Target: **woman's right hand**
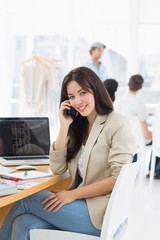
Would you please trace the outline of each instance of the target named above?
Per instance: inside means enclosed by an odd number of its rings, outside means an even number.
[[[67,115],[67,110],[70,110],[71,105],[69,101],[70,100],[66,100],[62,102],[59,110],[59,115],[60,125],[64,127],[66,126],[69,127],[69,126],[73,121],[72,117],[69,115]]]
[[[57,139],[54,143],[53,148],[53,150],[58,150],[62,149],[66,147],[68,132],[69,127],[70,125],[73,121],[73,120],[70,115],[67,115],[67,110],[69,110],[71,106],[69,100],[66,100],[62,102],[60,106],[59,112],[59,116],[60,126],[58,135]]]
[[[64,191],[54,191],[54,193],[48,197],[43,200],[42,203],[44,205],[43,208],[45,210],[48,212],[52,211],[56,212],[57,211],[64,205],[72,202],[75,201],[75,197],[72,191],[68,191],[62,190]]]

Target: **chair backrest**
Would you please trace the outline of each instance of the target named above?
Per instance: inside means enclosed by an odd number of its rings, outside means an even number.
[[[116,240],[120,239],[127,229],[128,223],[128,216],[130,200],[131,195],[135,181],[140,165],[138,161],[134,163],[125,164],[122,168],[117,179],[110,198],[106,211],[103,222],[101,236],[100,235],[100,240]]]
[[[140,153],[144,155],[145,151],[145,140],[144,136],[140,122],[140,121],[137,116],[133,116],[135,117],[128,117],[129,120],[131,125],[133,134],[135,137],[136,142],[137,146],[137,153]]]

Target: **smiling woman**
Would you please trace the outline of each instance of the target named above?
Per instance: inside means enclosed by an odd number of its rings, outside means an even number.
[[[60,175],[68,170],[71,178],[71,184],[68,191],[53,191],[55,192],[42,191],[23,200],[16,204],[9,213],[0,231],[1,240],[9,239],[22,240],[29,240],[29,230],[35,228],[60,229],[74,232],[85,233],[91,235],[100,236],[104,214],[113,188],[120,171],[123,165],[132,161],[132,156],[135,151],[135,143],[128,120],[121,115],[113,111],[112,103],[103,83],[97,75],[90,69],[86,67],[80,67],[72,70],[65,76],[62,83],[59,113],[60,126],[57,138],[53,143],[50,149],[50,166],[53,173]],[[72,107],[74,107],[78,113],[77,117],[73,119],[70,115],[66,115],[66,111]],[[20,222],[22,227],[19,228]]]

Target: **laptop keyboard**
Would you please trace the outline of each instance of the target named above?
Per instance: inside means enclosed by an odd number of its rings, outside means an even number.
[[[49,157],[47,156],[15,156],[9,157],[11,156],[2,157],[5,158],[3,159],[10,160],[34,160],[32,159],[36,160],[45,159],[49,159]]]

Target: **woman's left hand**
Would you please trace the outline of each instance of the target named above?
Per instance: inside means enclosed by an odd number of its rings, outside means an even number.
[[[55,212],[57,211],[64,205],[74,201],[75,199],[73,194],[72,191],[54,191],[53,194],[46,198],[42,201],[42,205],[43,203],[44,205],[43,209],[48,211],[49,212],[53,210]]]

